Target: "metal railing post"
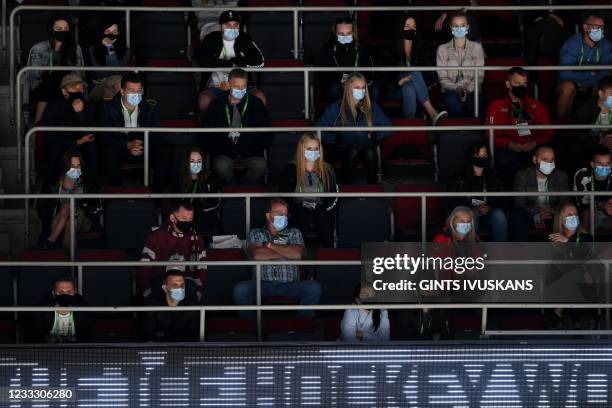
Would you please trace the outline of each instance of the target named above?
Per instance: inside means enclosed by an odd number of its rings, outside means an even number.
[[[79,294],[83,295],[83,265],[78,265],[77,268],[77,290]]]
[[[310,101],[309,88],[310,90],[309,81],[309,73],[308,71],[304,71],[304,115],[305,119],[309,119],[310,117]]]
[[[262,301],[261,296],[261,264],[257,264],[255,267],[256,291],[256,302],[257,306],[261,306]],[[262,314],[261,309],[256,310],[257,330],[257,340],[261,342],[263,338],[262,321]]]
[[[205,342],[205,309],[201,308],[199,314],[199,340],[203,342],[204,340]]]
[[[293,13],[293,56],[296,61],[299,57],[299,19],[298,10],[294,8]]]
[[[611,301],[610,284],[611,280],[610,273],[612,272],[611,268],[611,264],[609,262],[605,264],[605,285],[606,301],[609,305]],[[611,313],[610,308],[606,308],[605,312],[606,322],[606,329],[611,329]]]
[[[8,60],[9,66],[9,121],[11,126],[15,124],[15,87],[19,86],[19,82],[16,83],[15,74],[15,46],[14,23],[14,16],[17,10],[13,10],[10,16],[9,21],[9,62]]]
[[[69,206],[70,204],[70,217],[69,221],[70,235],[70,260],[74,262],[75,261],[76,245],[76,241],[75,218],[75,197],[70,197]]]
[[[426,202],[427,196],[422,194],[421,199],[421,239],[422,245],[425,245],[427,241],[427,230],[426,215],[427,209]]]
[[[149,150],[149,131],[147,130],[145,131],[144,132],[144,187],[149,186],[149,179],[150,171],[149,167],[150,163]]]
[[[322,141],[322,134],[321,130],[317,130],[316,133],[319,140],[320,141]]]
[[[2,40],[3,60],[3,64],[6,65],[7,61],[7,40],[6,33],[7,27],[6,23],[7,5],[7,0],[2,0]]]
[[[494,150],[494,131],[493,129],[489,129],[489,141],[488,139],[489,145],[489,152],[491,159],[491,165],[495,164],[494,163],[495,155]]]
[[[250,195],[246,195],[245,198],[245,230],[246,228],[245,234],[245,238],[248,238],[249,233],[251,229],[251,222],[250,218],[251,206],[251,199]]]
[[[481,338],[486,338],[488,314],[488,309],[485,307],[482,308],[481,323]]]
[[[589,214],[590,232],[593,237],[595,236],[595,220],[596,207],[595,196],[591,194],[589,202]]]
[[[475,77],[474,88],[474,102],[475,106],[474,107],[474,117],[478,118],[479,116],[479,70],[475,68],[474,73]]]
[[[131,47],[131,10],[126,8],[125,12],[125,16],[126,22],[125,20],[126,34],[126,44],[128,48]]]
[[[299,52],[299,56],[298,56],[300,60],[303,60],[304,54],[304,46],[303,37],[304,33],[303,28],[303,13],[298,13],[299,18],[298,22],[299,26],[298,28],[299,38],[298,42]]]

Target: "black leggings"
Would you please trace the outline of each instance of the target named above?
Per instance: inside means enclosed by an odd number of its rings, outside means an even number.
[[[342,148],[343,164],[344,175],[343,180],[345,184],[351,184],[358,160],[362,159],[365,165],[366,171],[366,180],[368,184],[377,184],[378,158],[376,147],[374,144],[369,146],[363,147],[346,146]]]

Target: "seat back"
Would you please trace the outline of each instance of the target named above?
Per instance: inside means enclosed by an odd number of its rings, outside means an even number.
[[[134,269],[127,267],[117,267],[107,266],[93,267],[83,267],[83,280],[82,285],[84,297],[91,306],[128,306],[132,304],[132,298]],[[99,262],[110,261],[120,262],[128,260],[128,256],[126,252],[122,250],[81,250],[78,254],[79,260],[85,262]]]
[[[149,199],[108,199],[105,204],[105,234],[107,247],[111,249],[142,249],[147,236],[153,227],[158,224],[158,215],[153,201]],[[119,193],[136,193],[151,192],[147,189],[114,188],[110,190]]]
[[[361,266],[317,266],[315,273],[316,279],[322,287],[320,304],[346,304],[352,302],[352,296],[354,287],[361,281]],[[361,260],[360,251],[356,249],[335,249],[321,248],[316,251],[315,256],[316,260],[326,260],[330,261],[347,260]]]
[[[338,241],[338,246],[342,248],[361,248],[361,242],[381,242],[390,240],[390,218],[388,206],[384,198],[344,198],[339,200],[338,207],[338,219],[337,223]],[[383,192],[382,187],[376,185],[362,186],[353,185],[355,186],[341,186],[341,192]]]
[[[439,138],[438,145],[439,181],[448,182],[454,179],[459,171],[461,171],[465,165],[467,150],[471,142],[478,141],[486,141],[486,132],[480,131],[462,131],[452,130],[437,132]],[[448,126],[472,126],[483,125],[479,118],[451,118],[444,121],[441,127]]]
[[[205,291],[203,298],[204,304],[209,305],[229,305],[233,304],[233,290],[235,285],[241,281],[252,279],[252,268],[248,266],[221,266],[209,265],[207,268],[208,273],[207,286],[210,289]],[[206,261],[241,261],[246,259],[245,253],[240,249],[211,249],[207,251]]]
[[[420,237],[422,213],[421,210],[421,198],[404,197],[394,199],[394,205],[396,236],[400,239],[408,239]],[[443,223],[442,210],[442,200],[439,198],[428,198],[426,202],[427,218],[427,225],[437,228]],[[417,185],[397,185],[394,192],[432,192],[443,191],[440,185],[432,184],[421,184]]]
[[[283,175],[284,169],[288,162],[294,158],[296,150],[297,144],[301,136],[302,132],[278,132],[273,135],[271,143],[268,149],[268,162],[269,180],[273,183],[279,181]],[[291,120],[273,120],[272,125],[276,127],[306,127],[312,125],[311,121],[304,119],[295,119]]]
[[[64,266],[44,265],[46,266],[31,266],[15,267],[15,274],[17,278],[17,304],[20,306],[37,306],[44,294],[52,290],[52,285],[56,278],[63,275],[71,275],[71,271],[70,267]],[[25,262],[65,262],[69,260],[64,250],[52,250],[46,251],[32,250],[28,250],[21,255],[19,260]]]
[[[185,58],[187,46],[187,13],[173,12],[142,12],[144,13],[133,12],[132,23],[133,27],[133,43],[134,53],[138,59],[144,60],[149,59],[162,59]]]
[[[248,341],[257,341],[255,321],[251,319],[214,318],[206,318],[206,325],[207,341],[211,342]]]
[[[245,214],[246,206],[246,201],[242,198],[229,198],[222,200],[222,221],[224,234],[236,235],[242,239],[246,239],[246,230],[245,232],[246,220]],[[251,227],[260,227],[265,225],[265,214],[267,210],[267,199],[251,199],[251,209],[250,213]],[[242,193],[251,192],[255,193],[259,192],[264,193],[266,189],[262,186],[228,186],[223,189],[223,193]]]

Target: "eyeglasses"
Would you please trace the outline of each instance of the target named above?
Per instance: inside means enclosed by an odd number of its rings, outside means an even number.
[[[585,24],[592,29],[599,30],[603,30],[605,26],[603,25],[589,24]]]

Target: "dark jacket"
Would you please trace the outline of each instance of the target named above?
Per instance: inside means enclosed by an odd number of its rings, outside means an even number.
[[[526,169],[517,172],[514,183],[513,192],[538,192],[537,175],[537,170],[535,166],[531,166]],[[568,177],[565,172],[559,169],[555,169],[547,178],[547,187],[549,192],[564,192],[569,191]],[[531,212],[533,207],[537,201],[537,196],[532,196],[528,197],[524,196],[516,196],[514,199],[515,206],[524,208]],[[551,196],[548,203],[553,207],[565,201],[565,197],[555,197]]]
[[[223,49],[223,44],[222,33],[219,31],[214,31],[205,36],[200,45],[195,52],[195,57],[199,66],[208,68],[221,67],[231,68],[234,65],[241,67],[264,67],[264,58],[262,53],[249,34],[241,31],[234,44],[234,49],[236,57],[229,60],[220,59]],[[202,84],[206,84],[211,73],[202,73]]]
[[[70,101],[62,97],[51,101],[47,106],[43,118],[43,125],[52,127],[54,126],[81,127],[96,126],[95,115],[92,105],[86,102],[83,111],[79,113],[75,112]],[[71,148],[75,148],[77,140],[83,136],[92,132],[46,132],[44,145],[62,146],[63,151]]]
[[[221,202],[221,198],[188,198],[184,200],[191,202],[194,208],[194,220],[196,227],[196,231],[205,236],[214,235],[218,235],[222,230],[221,222],[219,213]],[[214,183],[209,176],[205,182],[198,182],[197,185],[192,181],[190,186],[186,187],[183,185],[181,177],[176,177],[174,182],[169,189],[169,193],[175,193],[179,194],[186,193],[201,193],[205,194],[218,193],[222,192],[221,188]]]
[[[333,82],[341,83],[340,82],[344,73],[350,73],[354,71],[358,71],[358,67],[374,67],[373,59],[367,48],[362,45],[357,45],[353,42],[349,44],[340,44],[334,34],[321,48],[317,66],[324,67],[348,67],[347,72],[318,73],[319,80],[327,84]],[[371,71],[364,71],[363,74],[367,79],[368,83],[372,80],[373,76]]]
[[[112,101],[108,101],[103,103],[98,123],[99,127],[125,127],[125,122],[122,109],[121,95],[119,92]],[[138,127],[160,127],[159,116],[156,107],[156,102],[144,99],[138,106]],[[143,132],[130,132],[126,133],[120,132],[102,132],[98,140],[99,144],[123,144],[127,150],[126,142],[138,139],[143,140],[144,136]]]
[[[474,192],[485,191],[485,186],[487,192],[495,192],[504,191],[503,183],[496,175],[493,169],[487,169],[483,177],[476,177],[473,173],[471,165],[468,170],[458,175],[455,180],[449,184],[448,191],[453,192]],[[460,206],[465,206],[469,208],[473,208],[472,199],[484,201],[484,197],[473,196],[469,197],[453,198],[448,200],[450,209]],[[505,205],[502,197],[487,197],[486,201],[489,206],[496,208],[501,208]]]
[[[283,172],[282,178],[280,182],[279,189],[282,192],[296,192],[297,180],[296,164],[293,161],[288,163]],[[337,183],[335,173],[332,167],[326,163],[326,166],[329,172],[330,177],[329,188],[325,188],[323,192],[339,192],[339,187]],[[321,201],[326,211],[331,211],[335,209],[338,199],[337,197],[326,197]]]
[[[38,342],[46,342],[46,338],[52,330],[55,319],[55,312],[42,312],[33,314],[35,336]],[[74,312],[74,322],[76,338],[76,342],[88,342],[92,341],[92,320],[90,312]],[[41,300],[38,306],[55,306],[56,302],[51,292],[47,292]],[[89,306],[80,294],[75,294],[72,306],[77,307],[82,307]]]
[[[271,141],[270,134],[257,132],[251,133],[242,132],[235,146],[226,132],[222,133],[210,133],[203,135],[205,150],[213,157],[217,155],[223,155],[234,158],[238,156],[245,158],[259,156],[263,156],[264,149],[268,147]],[[242,118],[242,127],[266,127],[271,125],[265,107],[260,99],[247,93],[247,94],[237,106]],[[212,128],[230,128],[233,115],[233,106],[229,104],[228,96],[224,96],[216,99],[210,106],[203,119],[203,127]]]
[[[190,311],[173,311],[169,312],[163,311],[158,312],[147,312],[143,313],[142,327],[143,331],[143,340],[148,341],[198,341],[199,317],[198,312]],[[145,301],[145,306],[168,306],[165,297],[165,293],[155,296],[149,296]],[[178,306],[193,306],[197,303],[187,297]]]
[[[598,97],[594,96],[587,101],[577,104],[575,119],[575,123],[582,124],[598,124],[598,120],[601,113],[601,109],[598,104]],[[612,133],[612,124],[609,129],[593,129],[575,130],[571,132],[572,138],[574,141],[584,146],[588,149],[594,148],[600,141],[601,137],[609,133]]]
[[[358,147],[364,147],[371,143],[385,139],[391,136],[393,132],[387,131],[374,133],[373,139],[368,139],[368,131],[362,131],[322,132],[322,141],[325,143],[336,143],[336,134],[340,134],[342,144]],[[364,114],[359,114],[356,121],[350,112],[346,113],[349,121],[346,125],[342,124],[342,119],[340,113],[340,100],[327,107],[323,115],[318,121],[316,126],[325,127],[358,126],[368,127]],[[378,105],[372,102],[372,108],[373,126],[391,126],[392,124]]]

